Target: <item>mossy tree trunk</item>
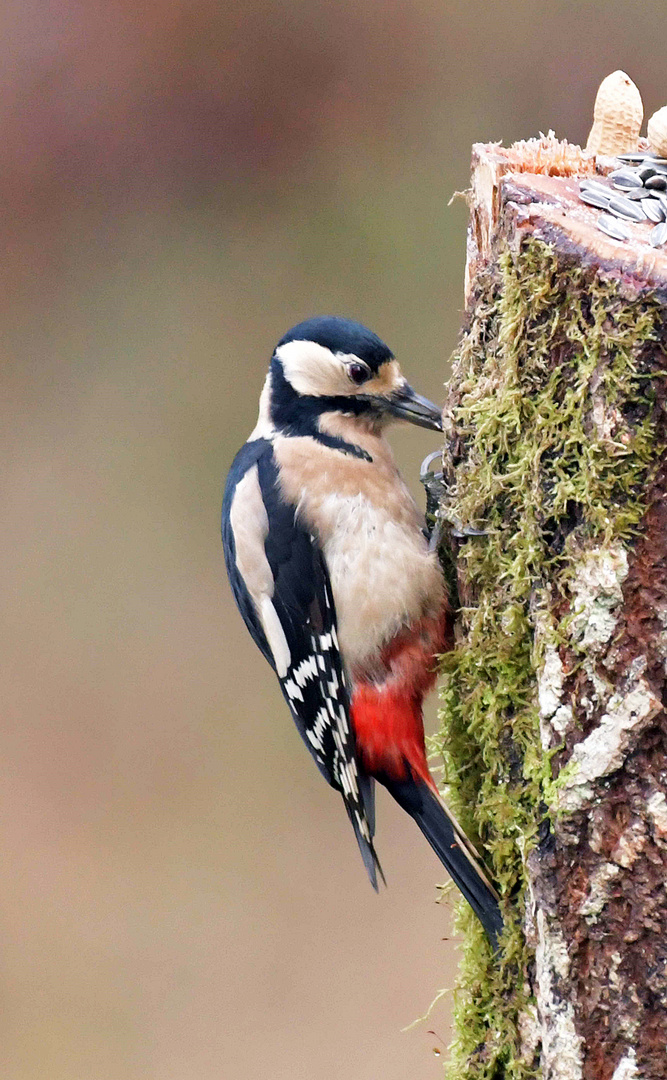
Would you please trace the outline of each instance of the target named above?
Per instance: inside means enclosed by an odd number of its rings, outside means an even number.
[[[667,257],[648,248],[645,225],[625,244],[609,239],[595,228],[596,213],[579,203],[575,176],[596,168],[574,148],[547,139],[510,148],[475,147],[465,326],[457,352],[446,411],[445,473],[450,485],[440,511],[445,521],[486,531],[457,541],[458,647],[444,659],[441,744],[452,799],[465,827],[479,839],[503,893],[508,926],[502,957],[493,957],[474,919],[460,911],[465,937],[450,1077],[564,1080],[663,1080],[667,1075],[667,369]]]

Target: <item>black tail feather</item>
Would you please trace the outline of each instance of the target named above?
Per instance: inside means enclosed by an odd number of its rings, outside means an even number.
[[[377,875],[379,874],[383,884],[386,884],[385,877],[376,852],[374,846],[372,838],[370,840],[364,837],[352,812],[348,808],[348,813],[355,835],[363,861],[371,883],[376,892],[378,891],[378,884]]]
[[[483,925],[493,948],[497,948],[498,938],[503,928],[503,922],[496,892],[488,878],[477,854],[456,820],[432,790],[423,780],[411,776],[408,780],[397,781],[386,779],[381,780],[402,808],[413,817],[457,886]]]
[[[371,883],[377,893],[378,889],[377,873],[386,886],[385,877],[373,844],[373,839],[375,831],[375,804],[374,779],[360,770],[358,779],[360,796],[364,811],[363,816],[368,832],[368,837],[363,833],[357,813],[348,800],[344,800],[348,815],[353,828],[363,861]]]

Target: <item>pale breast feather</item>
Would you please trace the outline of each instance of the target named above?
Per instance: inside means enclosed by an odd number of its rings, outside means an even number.
[[[385,439],[360,432],[357,437],[373,463],[342,454],[306,438],[276,439],[275,451],[280,463],[280,483],[286,498],[298,504],[300,520],[318,539],[325,557],[336,605],[340,644],[350,672],[370,670],[385,645],[402,629],[438,612],[443,604],[444,582],[436,554],[430,552],[422,529],[423,519],[397,471]],[[331,433],[347,438],[353,437],[348,426],[330,426]]]

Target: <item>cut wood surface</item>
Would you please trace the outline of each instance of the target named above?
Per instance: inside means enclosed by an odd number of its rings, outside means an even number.
[[[472,163],[472,184],[469,199],[471,214],[466,271],[466,301],[469,297],[474,276],[489,262],[491,244],[513,236],[531,234],[577,256],[585,264],[635,278],[640,286],[667,287],[667,248],[652,248],[647,240],[654,223],[623,221],[630,234],[629,241],[619,242],[608,237],[595,225],[603,211],[585,204],[579,197],[579,180],[583,178],[603,179],[620,164],[616,159],[595,158],[585,154],[578,147],[547,138],[518,143],[506,150],[496,145],[474,144]]]
[[[456,581],[460,604],[457,649],[444,659],[442,747],[451,797],[471,835],[480,841],[503,892],[508,928],[502,957],[492,957],[481,932],[461,913],[466,935],[450,1076],[496,1079],[534,1077],[556,1080],[663,1080],[667,1075],[667,380],[667,250],[650,247],[651,222],[627,222],[629,240],[615,241],[596,226],[601,212],[579,199],[580,177],[605,177],[619,162],[593,157],[550,137],[503,148],[497,145],[474,146],[466,277],[466,318],[445,408],[445,474],[450,484],[440,510],[443,520],[484,530],[484,535],[449,540],[458,555]]]

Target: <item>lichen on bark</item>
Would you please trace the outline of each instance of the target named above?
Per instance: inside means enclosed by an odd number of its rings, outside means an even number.
[[[667,1015],[656,1021],[656,994],[667,1003],[667,945],[656,923],[667,919],[666,870],[667,723],[664,714],[667,652],[667,522],[665,512],[667,421],[665,296],[605,274],[532,234],[498,248],[478,277],[454,365],[446,409],[445,473],[450,484],[440,511],[444,520],[485,530],[458,543],[457,578],[460,608],[456,648],[442,660],[442,727],[434,745],[443,754],[448,794],[465,827],[479,841],[502,892],[507,927],[501,956],[492,957],[482,933],[463,907],[458,913],[465,941],[455,1011],[455,1035],[448,1075],[452,1080],[580,1080],[661,1076],[654,1057],[661,1038],[664,1070]],[[629,932],[644,935],[651,960],[652,989],[640,988],[631,962],[613,946]],[[641,863],[643,904],[630,912],[632,879]],[[595,1001],[586,999],[585,981],[596,972],[605,988]],[[652,1030],[639,1036],[637,1027],[650,1018]]]

